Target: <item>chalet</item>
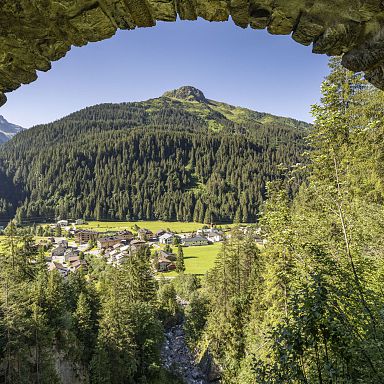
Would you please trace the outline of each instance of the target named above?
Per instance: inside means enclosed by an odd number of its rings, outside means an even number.
[[[80,269],[87,269],[87,262],[86,264],[85,260],[77,260],[70,264],[70,271],[73,272],[74,272]]]
[[[153,236],[153,232],[148,229],[144,228],[140,228],[138,231],[138,237],[142,240],[146,240],[151,237]]]
[[[61,263],[55,262],[49,262],[48,265],[48,269],[49,271],[53,271],[55,270],[59,272],[61,276],[66,277],[68,274],[69,270],[62,265]]]
[[[51,256],[54,257],[64,257],[65,253],[67,249],[67,248],[61,245],[59,245],[59,246],[51,251]]]
[[[134,237],[133,233],[127,230],[125,230],[117,233],[116,236],[117,237],[123,240],[130,240],[134,238]]]
[[[182,240],[182,245],[185,246],[198,246],[207,245],[209,244],[209,240],[208,242],[207,238],[200,236],[196,236],[194,237],[186,238]]]
[[[176,269],[176,266],[174,262],[167,257],[165,257],[162,254],[158,253],[158,257],[156,261],[155,268],[158,272],[165,272],[170,271]]]
[[[115,236],[113,236],[109,237],[99,238],[97,241],[97,245],[99,249],[103,249],[107,248],[112,247],[117,244],[121,243],[122,239],[119,238]]]
[[[167,252],[163,250],[161,250],[157,252],[157,254],[159,259],[167,259],[171,261],[176,261],[176,255],[172,253]]]
[[[98,238],[99,234],[99,233],[95,231],[85,230],[78,230],[76,231],[75,232],[75,241],[80,244],[85,244],[91,242],[89,241],[94,241]]]
[[[219,242],[223,240],[224,239],[223,234],[224,233],[216,228],[208,228],[206,229],[201,229],[197,231],[197,235],[200,236],[207,238],[210,242]]]
[[[141,240],[132,240],[130,244],[130,250],[134,252],[137,251],[142,248],[147,246],[147,243],[145,241]]]
[[[159,259],[157,263],[157,271],[160,272],[165,272],[170,270],[170,266],[173,264],[170,260],[166,259]]]
[[[159,242],[162,244],[172,244],[175,235],[172,233],[165,233],[159,237]]]

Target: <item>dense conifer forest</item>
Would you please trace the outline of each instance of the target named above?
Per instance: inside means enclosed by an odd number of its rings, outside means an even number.
[[[287,171],[302,161],[305,144],[303,138],[310,128],[309,124],[294,120],[251,111],[206,99],[201,92],[191,87],[183,87],[159,98],[143,102],[99,105],[87,108],[50,124],[38,126],[20,134],[0,149],[0,219],[9,219],[16,213],[20,221],[38,221],[45,218],[70,218],[85,217],[90,219],[147,220],[153,219],[206,222],[255,222],[264,199],[266,182],[286,178]],[[290,196],[296,192],[301,178],[297,177],[298,183],[289,186]]]

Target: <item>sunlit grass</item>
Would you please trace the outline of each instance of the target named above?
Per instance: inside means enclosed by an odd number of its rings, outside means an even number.
[[[213,267],[217,256],[220,251],[221,247],[221,243],[216,243],[211,245],[205,246],[183,247],[183,250],[186,270],[185,273],[190,274],[203,275]],[[178,274],[174,271],[170,272],[164,273],[159,273],[159,276],[170,277],[176,276]],[[174,248],[174,252],[176,251]]]
[[[155,221],[143,221],[121,222],[90,221],[85,225],[80,225],[76,228],[90,229],[95,230],[99,232],[112,231],[118,231],[126,229],[131,230],[136,225],[141,228],[146,228],[150,230],[154,233],[162,229],[165,230],[169,229],[170,230],[177,233],[186,232],[193,232],[197,230],[202,228],[204,224],[193,222],[177,222]],[[222,226],[225,228],[229,228],[235,226],[235,224],[227,224]]]

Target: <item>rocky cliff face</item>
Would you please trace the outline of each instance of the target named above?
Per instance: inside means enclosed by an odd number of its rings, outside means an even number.
[[[72,45],[81,46],[90,42],[102,40],[113,36],[117,29],[130,29],[154,26],[157,20],[174,21],[179,17],[183,20],[196,20],[199,16],[210,21],[226,21],[231,17],[237,26],[244,28],[266,29],[273,34],[292,34],[292,38],[300,44],[308,45],[313,44],[313,52],[331,55],[344,55],[343,64],[354,71],[365,71],[368,79],[378,87],[384,89],[384,2],[379,0],[340,0],[336,1],[324,0],[146,0],[79,0],[75,1],[61,0],[2,0],[0,4],[0,99],[0,105],[6,101],[5,92],[9,92],[24,84],[34,81],[37,77],[36,70],[46,71],[50,69],[50,63],[63,57]]]

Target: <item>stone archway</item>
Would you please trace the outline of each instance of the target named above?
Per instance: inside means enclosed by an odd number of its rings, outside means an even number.
[[[356,72],[365,70],[366,78],[378,88],[384,89],[384,3],[380,0],[32,0],[2,0],[0,7],[0,106],[6,102],[5,93],[15,90],[22,84],[29,83],[37,79],[36,70],[45,71],[50,70],[51,62],[61,58],[69,51],[72,45],[79,46],[109,38],[119,29],[133,29],[137,27],[150,27],[155,25],[157,20],[174,22],[178,17],[183,20],[196,20],[199,16],[210,21],[226,21],[231,17],[236,25],[243,28],[266,29],[272,34],[292,34],[292,38],[300,44],[308,45],[313,44],[313,52],[331,55],[343,55],[343,65]]]

